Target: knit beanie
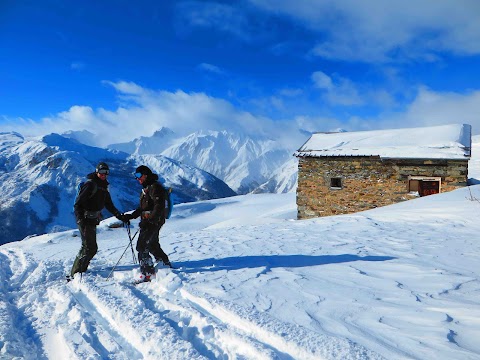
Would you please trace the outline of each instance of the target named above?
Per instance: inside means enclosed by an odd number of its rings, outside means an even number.
[[[147,166],[143,165],[137,167],[135,171],[136,173],[140,173],[148,176],[153,174],[151,170]]]

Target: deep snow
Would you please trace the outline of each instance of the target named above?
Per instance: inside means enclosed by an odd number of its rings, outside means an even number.
[[[124,228],[111,229],[107,226],[113,219],[105,220],[98,229],[99,252],[84,277],[67,284],[62,277],[69,270],[81,242],[75,230],[36,237],[0,246],[0,357],[7,359],[367,359],[480,359],[479,242],[480,224],[477,219],[480,207],[480,185],[451,192],[417,199],[391,206],[355,214],[296,221],[295,194],[271,194],[249,195],[175,206],[173,217],[161,231],[161,244],[179,270],[161,268],[154,282],[135,286],[129,284],[137,272]],[[125,253],[111,280],[105,279],[125,249]]]

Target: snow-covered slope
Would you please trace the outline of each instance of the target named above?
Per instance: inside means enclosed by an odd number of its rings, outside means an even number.
[[[264,183],[270,180],[273,173],[291,159],[292,152],[281,147],[278,142],[264,138],[253,139],[245,135],[230,133],[226,131],[205,131],[191,134],[185,138],[176,142],[176,144],[163,151],[162,155],[172,158],[202,169],[213,174],[224,181],[239,194],[244,194],[254,190]]]
[[[130,284],[136,272],[125,229],[110,229],[108,219],[98,229],[99,251],[82,281],[78,278],[68,284],[61,278],[71,265],[81,242],[75,231],[45,235],[0,246],[0,357],[7,359],[289,359],[313,360],[324,359],[453,359],[472,360],[480,358],[480,305],[478,301],[480,271],[479,212],[480,186],[475,186],[355,214],[296,221],[295,194],[259,194],[177,205],[172,218],[161,231],[161,245],[180,270],[160,269],[157,278],[151,283],[134,286]],[[110,280],[106,280],[123,251],[127,250]],[[139,223],[133,222],[134,233]]]
[[[469,167],[468,172],[469,182],[472,184],[480,184],[480,135],[472,136],[472,156],[469,162]]]
[[[292,158],[277,169],[272,173],[269,180],[263,184],[253,191],[253,193],[279,193],[296,192],[297,187],[298,173],[298,158]]]
[[[111,195],[114,203],[120,211],[129,211],[137,206],[140,187],[131,174],[137,166],[148,159],[130,157],[125,153],[88,146],[56,134],[51,134],[36,140],[26,140],[18,133],[0,133],[0,181],[1,185],[0,200],[0,244],[10,241],[19,240],[29,235],[62,230],[75,227],[72,209],[76,186],[88,173],[93,172],[98,161],[106,161],[112,170],[109,178]],[[227,185],[207,172],[158,156],[155,160],[161,163],[156,169],[166,185],[174,188],[173,194],[175,203],[231,196],[235,194]]]

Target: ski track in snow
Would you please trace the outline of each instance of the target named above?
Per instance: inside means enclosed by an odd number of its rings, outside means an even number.
[[[300,357],[284,354],[273,346],[241,333],[238,329],[227,324],[200,304],[200,300],[183,291],[176,291],[181,285],[180,277],[172,272],[168,276],[170,280],[166,287],[156,287],[157,282],[135,286],[129,284],[112,282],[107,286],[101,283],[97,288],[96,283],[104,280],[85,275],[81,281],[77,278],[67,285],[62,281],[46,291],[47,296],[53,300],[61,300],[62,308],[48,308],[51,302],[40,300],[39,304],[48,304],[37,310],[50,314],[56,324],[58,335],[56,339],[47,340],[53,347],[47,350],[49,358],[56,358],[57,346],[65,349],[71,359],[96,359],[113,358],[108,354],[117,353],[116,359],[171,358],[171,353],[162,353],[161,345],[167,337],[178,337],[191,344],[187,346],[176,338],[175,341],[180,343],[178,359],[208,358],[213,359],[242,358],[242,354],[248,359],[291,359]],[[9,259],[2,259],[2,274],[6,278],[12,277],[12,291],[20,291],[21,286],[27,279],[32,283],[34,264],[25,259],[22,252],[11,252],[9,257],[18,265],[11,269],[7,266],[13,262]],[[42,345],[38,341],[27,346],[14,346],[25,351],[18,358],[48,358],[42,354]],[[147,318],[156,323],[163,323],[162,332],[154,334],[143,328],[142,323],[126,323],[124,318],[135,319]],[[33,324],[26,323],[19,333],[18,341],[32,338]],[[12,325],[18,326],[17,320],[28,316],[17,312],[15,305],[10,305]],[[26,292],[22,297],[29,297]],[[18,274],[14,278],[11,273]],[[43,336],[37,334],[33,338]]]
[[[21,303],[18,298],[21,294],[19,291],[16,278],[13,274],[11,267],[11,252],[6,255],[0,252],[0,282],[2,289],[2,293],[10,295],[0,299],[0,346],[3,354],[20,359],[39,359],[46,358],[43,354],[42,346],[30,320],[28,314],[25,313]],[[6,335],[12,332],[14,328],[14,336],[9,335],[8,338]],[[20,262],[25,259],[19,259]]]
[[[120,273],[120,279],[106,280],[107,271],[93,271],[67,284],[64,280],[55,280],[52,285],[46,280],[62,279],[64,264],[58,261],[37,263],[25,256],[23,252],[10,250],[6,255],[0,253],[2,262],[1,277],[10,278],[10,290],[19,299],[17,304],[7,304],[15,300],[15,296],[3,300],[2,305],[10,310],[10,320],[2,316],[2,322],[18,328],[18,337],[7,341],[22,342],[26,339],[35,339],[29,343],[12,346],[22,353],[15,354],[20,359],[139,359],[304,359],[320,359],[318,352],[323,343],[316,340],[319,334],[304,334],[310,343],[310,352],[299,344],[285,340],[284,334],[275,334],[275,323],[270,330],[259,326],[247,318],[255,319],[263,316],[257,313],[245,314],[243,309],[237,314],[214,299],[207,299],[196,296],[183,287],[189,276],[180,270],[159,269],[158,277],[149,283],[132,286],[130,276]],[[28,307],[31,313],[21,313],[22,304],[27,302],[37,305]],[[36,332],[35,328],[42,329],[55,327],[56,332]],[[169,348],[164,352],[162,344],[169,340]],[[43,318],[48,319],[49,324],[35,323]],[[283,325],[285,331],[302,331],[299,329],[289,329]],[[32,298],[32,294],[42,294],[39,299]],[[22,325],[18,326],[19,319],[23,319]],[[265,317],[265,323],[273,321]],[[46,314],[41,317],[34,314]],[[28,290],[35,288],[35,292]]]

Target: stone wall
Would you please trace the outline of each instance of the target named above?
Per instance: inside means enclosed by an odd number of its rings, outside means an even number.
[[[409,176],[441,177],[441,192],[450,191],[467,185],[468,160],[383,160],[378,157],[300,157],[299,162],[297,196],[297,210],[299,219],[350,213],[361,211],[391,204],[411,199],[413,195],[409,194],[408,183]],[[341,187],[331,188],[331,178],[341,179]]]

